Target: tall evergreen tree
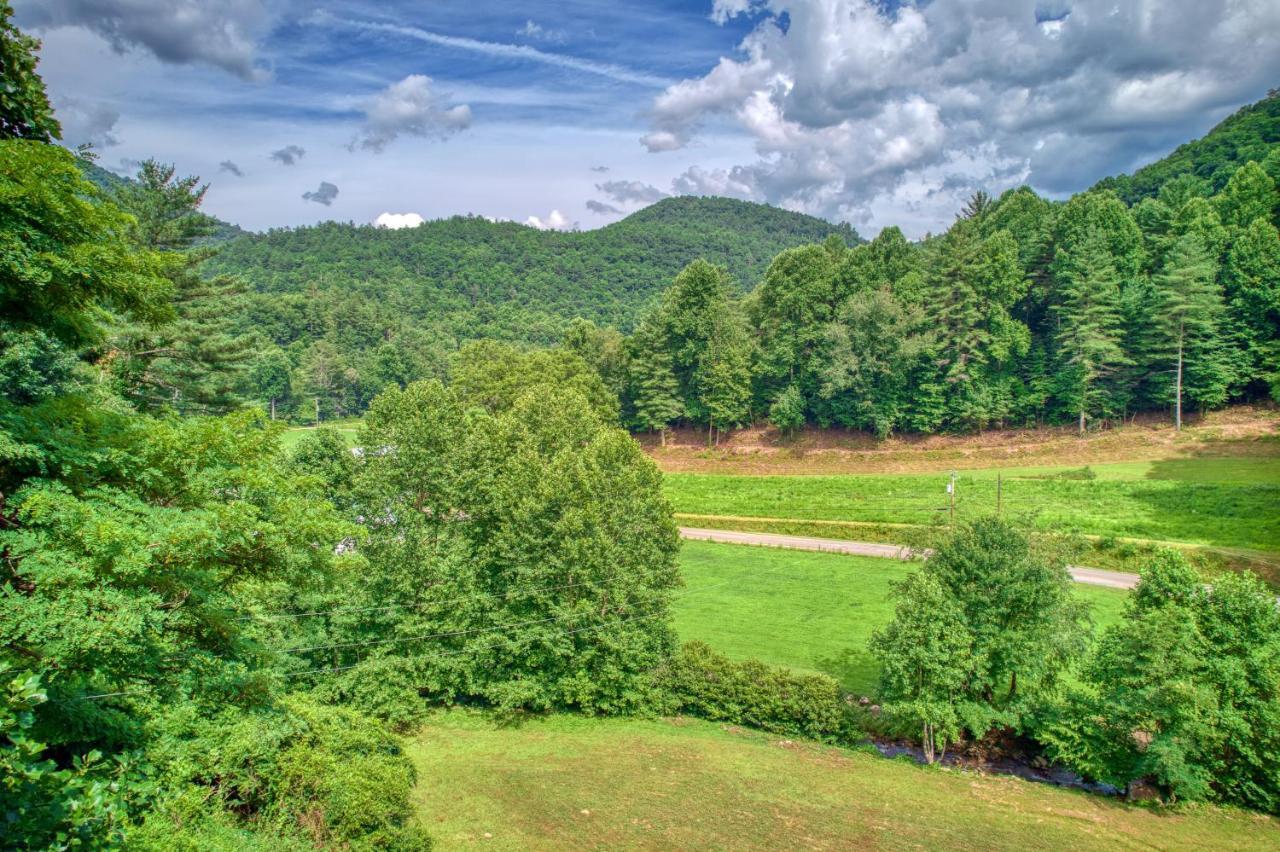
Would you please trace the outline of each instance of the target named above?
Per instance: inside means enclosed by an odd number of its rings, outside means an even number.
[[[149,160],[141,165],[135,179],[114,192],[115,203],[135,217],[134,241],[141,247],[162,253],[166,261],[166,275],[173,284],[174,320],[159,326],[124,323],[116,329],[105,361],[124,394],[144,408],[170,407],[183,412],[205,413],[229,410],[240,402],[238,391],[252,351],[249,337],[235,333],[234,322],[246,286],[231,276],[204,276],[199,267],[213,252],[196,244],[211,231],[214,222],[199,210],[207,188],[194,177],[176,178],[174,168]]]
[[[1171,367],[1176,429],[1181,430],[1183,418],[1184,384],[1188,366],[1211,369],[1215,366],[1209,363],[1216,343],[1223,309],[1221,292],[1215,281],[1216,270],[1213,258],[1198,235],[1190,232],[1174,242],[1160,272],[1153,281],[1160,310],[1153,318],[1157,334],[1154,358]]]
[[[659,432],[661,443],[665,447],[668,427],[683,416],[684,408],[681,402],[679,385],[672,367],[671,355],[650,335],[636,335],[641,341],[629,359],[633,384],[632,398],[635,425],[639,428]]]
[[[1069,256],[1060,259],[1059,267],[1058,304],[1054,306],[1058,324],[1055,340],[1062,365],[1062,382],[1067,396],[1077,409],[1079,430],[1083,435],[1088,415],[1101,407],[1099,382],[1128,361],[1121,344],[1121,325],[1119,277],[1102,234],[1094,229]]]
[[[981,239],[974,219],[960,219],[932,246],[925,305],[938,338],[936,366],[947,389],[948,420],[955,426],[980,428],[1009,414],[1005,368],[1015,356],[1026,353],[1030,341],[1028,328],[1010,315],[1010,310],[1026,289],[1013,238],[1004,230]]]

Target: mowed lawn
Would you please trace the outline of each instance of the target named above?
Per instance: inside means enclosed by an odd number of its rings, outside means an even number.
[[[770,664],[830,674],[855,694],[874,694],[878,669],[866,646],[872,632],[892,619],[891,584],[919,565],[886,559],[695,541],[684,541],[679,562],[687,588],[678,595],[674,605],[675,626],[681,641],[699,640],[734,658],[755,658]],[[1127,592],[1077,584],[1073,590],[1090,605],[1097,630],[1119,618]]]
[[[350,446],[354,446],[360,422],[359,420],[341,420],[323,424],[321,426],[336,429]],[[303,437],[317,428],[313,426],[305,427],[292,427],[283,432],[281,436],[281,445],[287,450],[292,450],[301,441]]]
[[[518,724],[500,723],[463,710],[440,712],[406,742],[419,778],[413,797],[418,815],[440,849],[535,850],[638,849],[964,849],[1024,850],[1209,849],[1259,850],[1280,848],[1280,822],[1261,816],[1203,806],[1173,813],[1127,806],[1115,800],[1004,777],[926,768],[859,751],[823,746],[691,719],[647,720],[562,716],[532,717]]]
[[[1254,459],[1193,459],[1101,465],[1091,469],[1095,478],[1085,478],[1082,469],[1029,468],[1002,472],[1001,501],[1003,512],[1040,530],[1280,552],[1280,459],[1265,457]],[[933,525],[947,516],[947,474],[804,476],[754,476],[670,473],[664,477],[666,492],[678,514]],[[961,472],[956,487],[956,516],[961,519],[994,512],[997,504],[997,470]]]

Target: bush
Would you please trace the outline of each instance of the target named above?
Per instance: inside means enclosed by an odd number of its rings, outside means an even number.
[[[747,725],[768,731],[828,740],[849,740],[857,735],[852,711],[842,699],[837,682],[828,676],[816,674],[800,674],[752,660],[735,662],[698,641],[684,645],[671,661],[659,671],[658,682],[668,693],[671,712],[682,712],[708,719]]]
[[[145,799],[151,786],[124,753],[106,761],[97,750],[74,759],[69,767],[58,766],[45,744],[34,739],[35,708],[47,700],[38,675],[28,672],[15,672],[0,663],[0,773],[0,828],[4,849],[64,849],[70,847],[112,848],[119,844],[129,811]]]
[[[211,719],[200,718],[193,708],[184,708],[165,720],[151,756],[174,788],[130,844],[140,848],[205,848],[222,845],[235,848],[245,829],[252,829],[261,848],[292,848],[298,840],[309,846],[333,846],[356,849],[425,849],[431,844],[413,820],[409,796],[416,777],[396,738],[380,723],[346,709],[321,705],[308,698],[292,696],[271,709],[251,711],[228,710]]]

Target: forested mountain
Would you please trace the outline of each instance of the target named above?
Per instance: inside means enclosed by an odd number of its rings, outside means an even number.
[[[1176,178],[1193,179],[1204,184],[1204,194],[1220,191],[1234,172],[1248,161],[1263,161],[1280,140],[1280,90],[1273,90],[1267,98],[1243,107],[1220,123],[1202,138],[1183,144],[1167,156],[1138,170],[1132,174],[1109,177],[1099,182],[1095,189],[1113,189],[1127,204],[1134,204],[1145,198],[1155,197],[1163,186]],[[1278,166],[1273,162],[1271,172],[1275,178]]]
[[[767,206],[729,199],[681,197],[663,200],[619,222],[597,230],[568,232],[542,231],[512,222],[494,222],[478,216],[458,216],[400,230],[335,223],[271,231],[232,242],[208,265],[211,271],[241,275],[262,296],[256,308],[270,324],[273,313],[313,305],[318,299],[336,308],[352,300],[366,306],[382,304],[387,316],[407,319],[444,337],[489,337],[547,344],[557,339],[564,322],[576,315],[628,329],[642,306],[665,287],[683,266],[699,256],[726,267],[743,288],[752,286],[778,251],[838,234],[852,244],[859,238],[850,227]]]

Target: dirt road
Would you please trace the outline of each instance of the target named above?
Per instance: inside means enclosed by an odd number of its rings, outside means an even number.
[[[680,536],[687,539],[838,553],[885,558],[908,559],[911,555],[909,548],[899,545],[763,533],[680,527]],[[1090,585],[1119,589],[1131,589],[1136,586],[1139,578],[1137,574],[1077,566],[1067,566],[1074,582]]]

